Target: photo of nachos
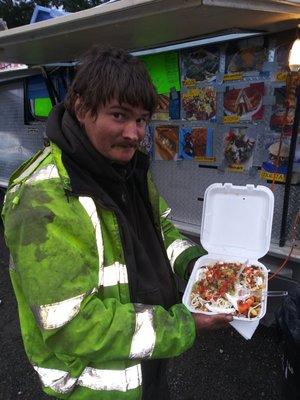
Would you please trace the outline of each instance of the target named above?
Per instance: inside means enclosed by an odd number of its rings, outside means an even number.
[[[201,88],[193,88],[189,89],[184,93],[182,95],[182,109],[185,119],[190,120],[211,120],[215,117],[216,113],[216,90],[212,87],[203,87]]]

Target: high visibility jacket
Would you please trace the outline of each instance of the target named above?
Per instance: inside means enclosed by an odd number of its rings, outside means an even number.
[[[10,273],[18,304],[21,329],[26,352],[31,363],[39,375],[45,392],[57,398],[109,400],[130,400],[141,399],[142,378],[140,361],[144,360],[177,356],[189,348],[195,340],[195,325],[190,312],[181,304],[176,304],[168,311],[156,305],[133,304],[130,300],[127,269],[125,261],[123,244],[115,213],[87,195],[69,196],[70,180],[62,162],[61,151],[54,143],[38,153],[12,176],[3,210],[6,241],[11,253]],[[202,255],[199,248],[179,234],[178,230],[166,219],[169,211],[164,200],[159,197],[149,173],[148,188],[156,229],[162,236],[164,245],[173,270],[183,278],[188,261]]]

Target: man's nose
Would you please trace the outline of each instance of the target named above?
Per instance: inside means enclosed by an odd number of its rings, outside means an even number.
[[[123,137],[127,139],[134,140],[138,140],[139,138],[139,129],[138,125],[136,121],[128,121],[125,125],[123,131]]]

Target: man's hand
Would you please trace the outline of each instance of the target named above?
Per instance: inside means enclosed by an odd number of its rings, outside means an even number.
[[[229,326],[229,321],[230,323],[233,319],[232,315],[228,314],[207,315],[198,313],[192,313],[196,326],[197,331],[211,330],[225,328]]]

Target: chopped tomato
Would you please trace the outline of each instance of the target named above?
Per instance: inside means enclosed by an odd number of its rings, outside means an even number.
[[[247,314],[248,311],[251,306],[254,302],[254,298],[252,297],[251,297],[244,301],[238,301],[238,308],[239,312],[243,314]]]

